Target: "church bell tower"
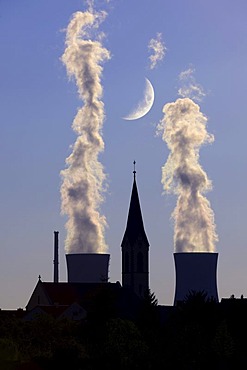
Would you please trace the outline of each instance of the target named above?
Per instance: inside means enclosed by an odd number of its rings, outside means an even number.
[[[134,173],[132,192],[130,202],[126,228],[121,245],[122,251],[122,286],[132,289],[139,297],[143,297],[149,288],[149,243],[144,228],[141,210],[136,181],[135,160],[134,162],[134,168],[133,175]]]

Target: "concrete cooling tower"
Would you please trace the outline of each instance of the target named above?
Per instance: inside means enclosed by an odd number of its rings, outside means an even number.
[[[105,254],[90,253],[86,254],[66,254],[67,269],[68,277],[68,283],[103,283],[108,282],[108,276],[109,262],[110,254]]]
[[[218,303],[217,280],[217,265],[218,253],[206,253],[204,252],[196,253],[190,252],[192,253],[174,253],[175,266],[176,276],[176,282],[174,304],[175,305],[184,300],[189,292],[196,291],[196,292],[203,291],[207,293],[207,297],[215,299]]]

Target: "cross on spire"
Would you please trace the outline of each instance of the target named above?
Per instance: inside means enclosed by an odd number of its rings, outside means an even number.
[[[135,178],[136,172],[135,168],[136,162],[134,159],[133,166],[134,164],[134,170],[133,172],[134,176],[134,180]]]

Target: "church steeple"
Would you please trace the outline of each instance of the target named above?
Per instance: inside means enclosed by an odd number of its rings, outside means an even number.
[[[128,216],[127,220],[127,224],[122,244],[124,243],[127,238],[131,244],[134,244],[138,238],[138,237],[142,236],[148,245],[148,241],[144,228],[141,210],[138,193],[136,181],[136,175],[135,166],[136,162],[134,160],[134,169],[133,174],[134,174],[132,190],[130,203]]]
[[[135,166],[136,162],[134,160],[134,169],[133,174],[134,174],[132,190],[126,228],[122,243],[121,242],[122,252],[122,285],[130,287],[138,295],[142,297],[149,288],[149,257],[148,259],[149,243],[145,231],[142,216],[136,181],[136,171]]]

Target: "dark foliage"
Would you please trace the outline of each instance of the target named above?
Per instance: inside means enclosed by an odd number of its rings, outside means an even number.
[[[130,369],[142,370],[161,369],[203,370],[208,368],[229,369],[247,368],[247,327],[246,302],[239,300],[230,301],[223,304],[207,299],[204,292],[191,292],[183,303],[173,308],[171,313],[162,321],[157,300],[154,294],[149,291],[142,301],[136,319],[131,320],[117,317],[113,296],[98,296],[92,303],[92,312],[87,321],[77,322],[66,320],[57,320],[47,315],[42,315],[31,321],[24,321],[13,316],[3,316],[0,311],[0,370],[48,370],[52,369],[91,370],[101,368],[125,370]]]

